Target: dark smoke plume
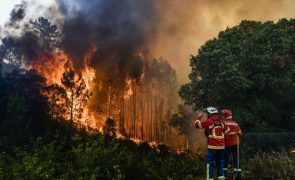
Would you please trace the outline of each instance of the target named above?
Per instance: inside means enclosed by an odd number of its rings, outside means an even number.
[[[25,17],[25,13],[27,4],[25,3],[21,4],[15,5],[14,9],[11,11],[10,16],[10,22],[20,21],[21,20]]]
[[[24,0],[21,4],[19,4],[15,5],[10,14],[10,18],[7,24],[5,24],[6,30],[10,31],[11,28],[15,29],[19,29],[22,28],[20,24],[25,17],[26,16],[27,4]]]
[[[107,68],[113,68],[114,65],[118,67],[121,72],[128,66],[141,67],[140,65],[134,65],[134,58],[138,52],[147,53],[147,43],[152,36],[155,30],[155,25],[157,21],[157,11],[152,1],[146,0],[137,1],[133,0],[120,1],[114,0],[98,0],[94,1],[74,0],[72,3],[77,5],[79,8],[67,11],[69,4],[61,0],[60,3],[61,8],[65,14],[65,19],[63,33],[63,46],[65,50],[71,57],[74,61],[75,68],[78,69],[83,66],[83,58],[85,54],[94,42],[98,45],[98,50],[93,59],[93,65],[99,69],[103,66]]]

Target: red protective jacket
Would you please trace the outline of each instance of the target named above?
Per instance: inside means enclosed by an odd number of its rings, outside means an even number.
[[[201,122],[200,120],[196,120],[194,126],[197,128],[205,128],[206,133],[208,136],[208,149],[224,149],[225,147],[225,145],[224,134],[229,132],[230,131],[229,127],[228,127],[224,124],[220,118],[215,115],[211,115],[206,121]]]
[[[239,144],[239,142],[237,138],[237,136],[241,137],[242,136],[242,132],[240,128],[240,127],[237,122],[236,122],[230,118],[226,119],[225,120],[224,118],[223,123],[230,128],[230,132],[229,133],[225,135],[225,146],[235,146]]]

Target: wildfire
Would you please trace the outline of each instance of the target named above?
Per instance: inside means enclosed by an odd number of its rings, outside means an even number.
[[[93,55],[97,50],[97,46],[94,44],[92,44],[91,48],[89,50],[86,54],[84,60],[84,68],[82,72],[82,76],[86,84],[87,89],[90,91],[92,91],[94,87],[95,83],[94,82],[96,72],[94,68],[91,67],[91,59]]]
[[[167,127],[160,122],[165,111],[171,111],[168,106],[165,110],[165,102],[170,98],[156,94],[157,88],[160,88],[160,82],[157,86],[153,85],[158,82],[157,76],[146,72],[153,72],[157,66],[145,66],[138,68],[136,76],[125,72],[118,75],[123,76],[123,78],[112,80],[112,74],[107,74],[108,78],[105,78],[103,73],[105,72],[103,67],[96,67],[96,70],[92,65],[93,56],[99,48],[93,43],[81,59],[82,65],[79,69],[75,69],[75,60],[69,55],[62,51],[51,54],[40,54],[36,60],[31,62],[31,66],[37,73],[46,78],[48,87],[44,94],[48,97],[50,108],[50,113],[52,120],[66,119],[71,121],[77,128],[84,128],[89,131],[96,131],[103,132],[105,120],[111,116],[115,118],[117,131],[117,138],[122,139],[129,139],[138,144],[142,143],[142,139],[163,142],[166,136],[161,136],[153,129],[158,128],[158,132]],[[155,147],[159,145],[155,142],[151,142],[150,146]],[[143,60],[144,54],[139,52],[138,56]],[[154,84],[149,84],[144,81],[151,79]],[[66,85],[67,76],[69,79],[70,85]],[[110,77],[111,83],[107,81]]]
[[[93,43],[90,49],[89,49],[84,58],[84,67],[82,73],[82,78],[85,82],[87,94],[88,92],[90,97],[93,90],[95,85],[94,79],[95,79],[96,72],[95,69],[91,67],[91,59],[93,55],[97,50],[97,46],[94,44]],[[84,126],[90,126],[91,123],[93,129],[97,127],[97,125],[95,122],[95,116],[94,112],[91,112],[87,103],[86,105],[83,112],[82,119],[85,123]],[[88,123],[85,122],[87,122],[88,120]]]
[[[125,81],[126,90],[125,91],[124,95],[124,99],[129,99],[130,96],[133,95],[132,86],[132,79],[129,77],[127,77]]]
[[[74,69],[73,65],[71,60],[67,54],[63,52],[59,52],[53,55],[45,54],[40,54],[35,61],[32,62],[30,68],[34,69],[37,73],[46,78],[48,85],[55,84],[62,86],[61,80],[65,71],[69,69]],[[82,69],[80,78],[85,82],[85,95],[89,99],[94,88],[95,84],[94,80],[95,80],[96,73],[95,69],[91,67],[91,59],[93,55],[97,50],[97,47],[94,43],[87,52],[84,57],[84,66]],[[87,127],[99,129],[102,126],[95,121],[106,117],[100,117],[94,113],[95,112],[90,111],[88,103],[83,104],[79,98],[73,102],[73,107],[83,109],[83,112],[76,121],[78,127]],[[68,91],[66,93],[69,99],[71,98],[72,92]],[[69,115],[65,115],[66,118],[69,118]],[[75,77],[75,81],[79,78]],[[60,104],[63,102],[57,102]]]
[[[125,88],[124,99],[129,99],[130,97],[131,96],[132,96],[134,92],[133,91],[133,86],[135,86],[135,80],[131,78],[128,75],[125,81]],[[140,82],[143,82],[145,77],[145,73],[141,73],[140,78]]]
[[[33,61],[31,65],[33,69],[37,71],[37,73],[46,78],[48,84],[52,84],[55,83],[59,85],[61,85],[61,79],[66,67],[67,66],[71,68],[72,66],[72,64],[67,54],[60,52],[55,55],[47,55],[43,54],[39,55],[37,59],[34,61]]]

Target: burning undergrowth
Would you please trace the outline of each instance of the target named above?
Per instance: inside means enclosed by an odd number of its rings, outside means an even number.
[[[109,1],[96,1],[91,3],[83,1],[75,1],[71,6],[64,1],[58,1],[59,11],[63,18],[63,22],[55,22],[43,17],[29,18],[25,17],[26,8],[30,5],[19,5],[12,11],[10,21],[6,27],[6,32],[2,42],[0,56],[3,62],[27,69],[33,69],[47,80],[48,88],[43,92],[48,98],[52,120],[64,119],[69,120],[78,127],[101,130],[107,117],[113,117],[116,122],[116,126],[121,136],[136,138],[152,141],[164,142],[172,144],[172,131],[168,123],[177,102],[176,92],[177,82],[175,71],[167,61],[160,59],[152,59],[147,44],[155,31],[153,24],[157,22],[157,11],[150,1],[143,1],[137,2],[131,0],[122,2]],[[15,33],[17,29],[21,29],[21,33]],[[18,24],[18,26],[11,25]]]

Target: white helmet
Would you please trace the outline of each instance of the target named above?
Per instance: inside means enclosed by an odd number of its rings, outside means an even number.
[[[218,109],[214,107],[208,107],[203,110],[203,111],[209,114],[210,115],[214,114],[218,114]]]

